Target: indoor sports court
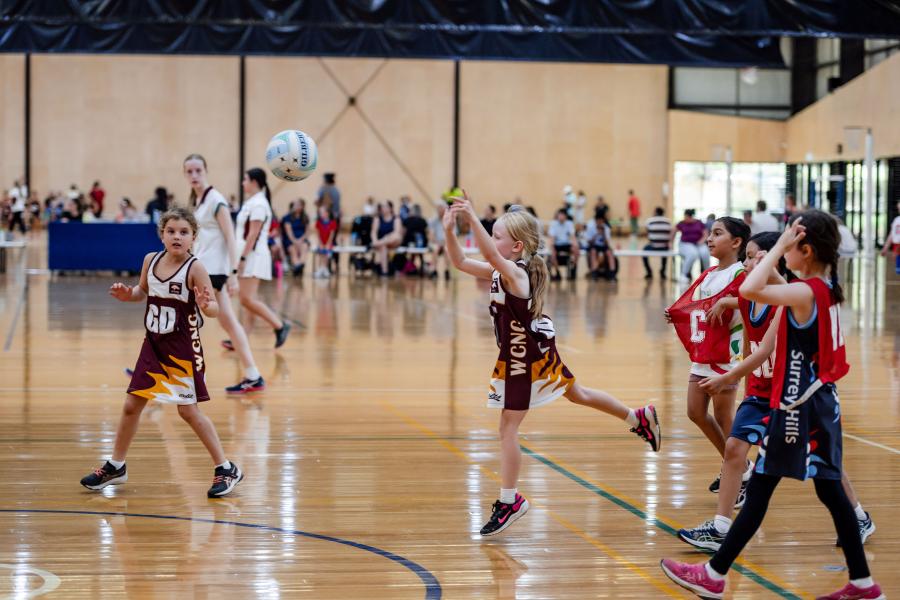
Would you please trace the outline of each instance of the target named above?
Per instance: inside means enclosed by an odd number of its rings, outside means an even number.
[[[67,3],[21,2],[3,6],[0,21],[0,440],[0,598],[371,598],[376,599],[817,598],[848,585],[846,598],[893,598],[900,583],[900,168],[900,7],[888,1],[728,3],[714,2],[422,2]],[[731,490],[723,457],[705,426],[730,442],[751,377],[786,382],[748,451],[749,471],[733,480],[744,508],[723,516],[716,502]],[[856,517],[841,547],[820,487],[827,477],[820,429],[836,428],[837,467],[852,483],[853,494],[838,493]],[[800,414],[804,481],[785,473],[766,510],[758,489],[785,457],[772,440]],[[724,356],[696,372],[696,349],[718,331],[712,303],[678,321],[676,306],[712,299],[723,302]],[[768,345],[777,348],[727,396],[703,397],[700,380],[736,373]],[[704,593],[675,580],[662,559],[707,565],[716,592]],[[765,516],[726,573],[715,572],[750,518],[759,509]],[[733,341],[749,333],[758,307],[772,305],[770,337]],[[703,551],[683,538],[702,523],[724,549]],[[702,292],[727,263],[737,273],[721,291]],[[186,343],[184,356],[161,356],[168,335]],[[221,264],[209,262],[210,228],[221,238]],[[794,384],[810,391],[808,401],[786,409]],[[529,211],[539,248],[517,229]],[[825,381],[839,351],[850,372]],[[803,334],[805,380],[792,379]]]

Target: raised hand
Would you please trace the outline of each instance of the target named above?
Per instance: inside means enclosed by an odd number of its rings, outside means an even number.
[[[117,282],[112,285],[109,290],[110,295],[120,301],[126,302],[131,300],[132,292],[132,288],[123,283]]]
[[[786,228],[780,237],[777,243],[785,252],[789,250],[805,237],[805,227],[802,223],[802,217],[799,217]]]
[[[455,215],[461,215],[466,219],[473,223],[479,221],[472,202],[468,196],[466,191],[463,188],[463,196],[451,196],[450,199],[454,201],[454,202],[450,209]]]
[[[207,286],[201,289],[195,286],[194,288],[195,300],[196,303],[200,309],[205,311],[208,307],[212,300],[212,295],[210,290]]]

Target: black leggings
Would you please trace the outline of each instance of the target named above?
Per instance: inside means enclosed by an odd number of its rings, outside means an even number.
[[[725,574],[760,526],[767,510],[769,501],[781,478],[774,476],[754,473],[748,485],[746,501],[720,548],[711,559],[709,565],[718,573]],[[850,579],[861,579],[870,575],[861,540],[854,510],[839,480],[814,479],[815,489],[819,500],[828,508],[840,539],[849,571]]]

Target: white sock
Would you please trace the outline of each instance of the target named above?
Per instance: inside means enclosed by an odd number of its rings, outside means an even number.
[[[217,468],[221,467],[225,469],[230,469],[232,465],[231,465],[230,461],[226,460],[222,464],[216,465],[216,469]]]
[[[244,375],[246,378],[254,381],[262,376],[255,365],[245,369]]]
[[[716,515],[714,519],[714,524],[717,532],[724,535],[729,531],[733,521],[729,518],[721,515]]]
[[[742,482],[749,481],[752,475],[755,466],[753,462],[748,461],[748,465],[747,470],[743,473],[742,478]]]
[[[868,577],[854,580],[850,580],[850,583],[858,588],[865,589],[873,586],[874,582],[871,576]]]
[[[507,489],[501,488],[499,501],[502,503],[507,504],[514,504],[517,492],[517,488]]]
[[[629,408],[629,412],[625,419],[625,422],[632,427],[636,427],[638,425],[639,421],[637,416],[635,410]]]
[[[709,563],[706,563],[705,566],[706,571],[710,578],[711,578],[715,581],[719,581],[724,580],[725,576],[724,574],[720,574],[711,567]]]
[[[854,509],[856,516],[857,520],[862,521],[866,519],[867,515],[861,504],[862,503],[857,503]]]
[[[111,458],[107,460],[110,464],[118,470],[119,469],[125,464],[125,461],[117,461]]]

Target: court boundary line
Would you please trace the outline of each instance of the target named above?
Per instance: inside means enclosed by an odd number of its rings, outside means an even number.
[[[10,350],[19,319],[25,304],[28,288],[28,279],[26,276],[24,279],[14,315],[4,344],[3,353],[7,352]],[[24,257],[20,262],[24,265]],[[24,251],[21,255],[25,256]]]
[[[861,443],[867,444],[877,448],[882,449],[889,452],[900,455],[900,450],[895,448],[878,443],[857,435],[849,433],[845,429],[843,432],[843,436],[852,439]]]
[[[658,529],[678,539],[678,531],[671,525],[657,517],[650,517],[647,513],[636,506],[595,484],[577,475],[538,452],[520,443],[523,452],[527,455],[588,490],[638,517],[645,522],[651,524]],[[802,597],[778,585],[752,569],[736,562],[731,568],[768,590],[784,598],[795,600],[801,600]],[[706,556],[712,556],[708,552]]]
[[[674,586],[666,579],[657,580],[648,572],[603,542],[584,531],[551,509],[532,503],[532,506],[545,511],[549,516],[571,532],[597,548],[609,557],[647,581],[656,588],[671,597],[680,598],[684,592],[679,588]],[[407,414],[389,402],[383,400],[380,404],[389,412],[393,413],[408,425],[423,432],[432,440],[437,442],[450,452],[468,464],[476,466],[486,476],[498,482],[501,480],[498,475],[470,457],[465,451],[425,425]]]
[[[651,518],[642,510],[630,502],[577,475],[570,470],[526,446],[520,443],[520,447],[525,454],[615,505],[633,514],[645,522],[653,525],[658,529],[678,539],[677,529],[657,517]],[[477,465],[481,470],[496,479],[498,478],[481,464],[472,459],[460,448],[387,401],[381,403],[409,424],[422,431],[468,463]],[[789,600],[802,600],[803,596],[786,589],[749,567],[743,565],[743,560],[739,558],[731,568],[767,590]],[[588,535],[560,517],[556,519],[570,530],[599,548],[609,556],[622,563],[658,587],[655,581],[646,576],[641,568],[617,553],[612,554],[604,548],[614,551],[598,540],[595,544]],[[556,517],[551,509],[540,507],[552,516]]]
[[[52,514],[102,516],[117,516],[204,523],[226,525],[286,534],[318,540],[336,543],[353,548],[366,551],[399,564],[419,577],[425,587],[425,600],[442,600],[442,588],[436,576],[424,567],[413,561],[397,554],[374,546],[323,534],[281,528],[267,525],[198,517],[188,517],[173,515],[160,515],[145,513],[133,513],[113,511],[96,511],[57,509],[0,509],[0,513],[15,514]]]

